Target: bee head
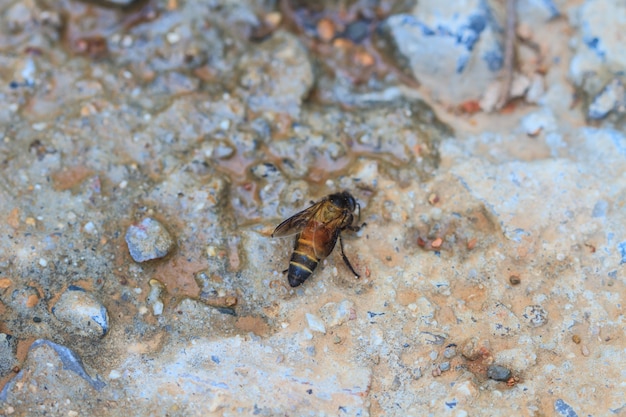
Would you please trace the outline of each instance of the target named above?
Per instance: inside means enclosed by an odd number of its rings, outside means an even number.
[[[356,208],[357,204],[355,199],[348,191],[344,191],[340,193],[331,194],[328,198],[332,204],[343,209],[346,209],[353,213]]]

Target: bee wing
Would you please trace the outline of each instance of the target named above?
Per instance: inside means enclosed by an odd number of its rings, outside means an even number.
[[[274,237],[283,237],[297,234],[303,230],[309,222],[311,218],[315,215],[322,205],[323,200],[298,213],[287,219],[277,226],[271,236]]]
[[[341,228],[345,221],[345,216],[340,216],[323,223],[319,223],[315,228],[313,235],[313,241],[319,244],[314,245],[315,255],[320,259],[327,257],[335,247]]]

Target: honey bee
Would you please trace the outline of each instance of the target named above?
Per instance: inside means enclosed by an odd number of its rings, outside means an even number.
[[[339,240],[343,260],[354,275],[358,278],[359,274],[354,269],[344,252],[341,233],[345,230],[357,231],[366,224],[360,226],[354,225],[355,219],[355,210],[358,208],[360,218],[360,206],[354,197],[349,193],[345,191],[339,193],[331,194],[308,208],[283,221],[272,233],[272,237],[282,237],[296,234],[296,239],[288,270],[288,281],[293,288],[302,284],[313,272],[321,260],[330,254]]]

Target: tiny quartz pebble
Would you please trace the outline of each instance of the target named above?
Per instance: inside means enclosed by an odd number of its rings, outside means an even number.
[[[125,237],[131,257],[137,262],[144,262],[150,260],[164,257],[170,252],[174,245],[174,242],[171,236],[164,226],[158,221],[148,217],[143,220],[138,224],[129,226]]]

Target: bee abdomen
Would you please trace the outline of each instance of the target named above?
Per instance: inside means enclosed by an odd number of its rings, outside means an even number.
[[[318,265],[318,260],[302,252],[294,251],[289,264],[288,275],[289,284],[293,287],[296,287],[302,284],[312,273]]]

